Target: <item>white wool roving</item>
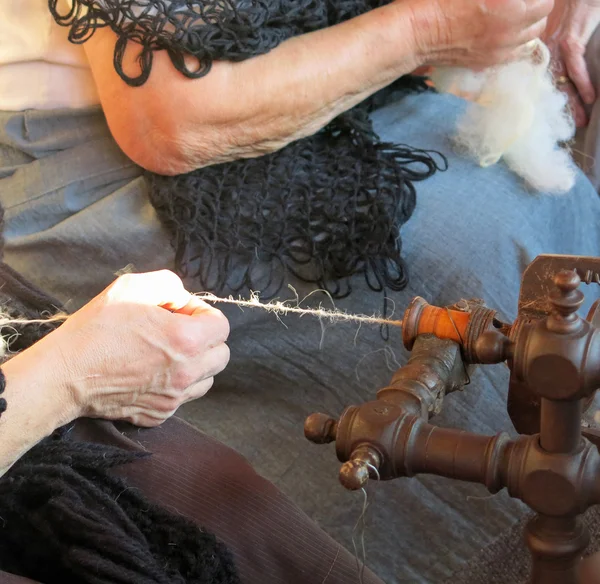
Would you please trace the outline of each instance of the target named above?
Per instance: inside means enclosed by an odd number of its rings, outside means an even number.
[[[575,123],[568,106],[568,97],[556,87],[550,69],[550,51],[541,41],[535,41],[530,55],[524,59],[477,73],[463,68],[439,68],[430,76],[438,91],[458,95],[472,102],[463,118],[459,120],[455,142],[460,151],[475,158],[484,167],[495,164],[501,159],[532,188],[542,193],[559,194],[568,192],[574,185],[576,178],[576,168],[569,151],[559,143],[571,141],[575,132]]]

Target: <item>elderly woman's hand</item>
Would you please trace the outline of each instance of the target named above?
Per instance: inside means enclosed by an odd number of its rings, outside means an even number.
[[[600,24],[600,0],[556,0],[555,6],[548,20],[548,25],[543,37],[552,52],[554,62],[553,69],[559,85],[568,94],[577,125],[581,127],[587,125],[587,119],[584,104],[591,105],[596,99],[596,92],[589,74],[585,58],[586,48],[593,34]]]
[[[121,276],[105,291],[80,310],[69,317],[64,324],[17,358],[28,357],[32,367],[52,364],[54,380],[66,402],[74,405],[76,415],[128,421],[139,426],[156,426],[173,414],[181,404],[204,395],[212,385],[214,376],[228,364],[229,352],[225,343],[229,332],[228,322],[224,315],[185,290],[180,279],[169,270],[145,274],[132,274]]]
[[[414,28],[420,32],[420,48],[424,55],[424,61],[436,65],[448,65],[479,69],[505,62],[515,58],[522,54],[527,43],[541,36],[546,27],[546,19],[553,8],[553,0],[415,0],[416,9],[415,14],[419,16]],[[402,3],[406,0],[395,0]]]

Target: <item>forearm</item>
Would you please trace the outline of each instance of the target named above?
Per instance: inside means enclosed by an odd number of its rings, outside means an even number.
[[[0,476],[4,475],[16,461],[57,428],[68,423],[77,417],[75,406],[67,399],[56,370],[51,363],[45,364],[42,354],[38,355],[35,347],[8,360],[2,366],[6,381],[6,388],[3,396],[7,402],[7,409],[0,419]]]
[[[414,2],[409,0],[388,5],[336,26],[290,39],[269,53],[239,63],[217,62],[206,77],[192,81],[175,70],[165,52],[156,53],[150,78],[141,88],[128,87],[117,75],[113,67],[114,34],[106,29],[98,31],[87,44],[86,49],[99,90],[101,100],[113,135],[121,147],[134,161],[151,170],[165,174],[179,174],[202,166],[244,157],[258,156],[281,148],[292,141],[314,133],[335,117],[402,75],[413,70],[422,63],[415,33],[415,17]],[[131,48],[124,63],[132,74],[138,66],[135,62],[136,52]]]

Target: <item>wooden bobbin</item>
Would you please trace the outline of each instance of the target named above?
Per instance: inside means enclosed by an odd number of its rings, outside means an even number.
[[[432,334],[439,338],[450,339],[462,345],[468,337],[467,331],[471,317],[470,313],[430,305],[427,301],[420,297],[415,297],[411,302],[405,312],[403,322],[403,342],[407,350],[411,350],[417,336],[423,334]]]

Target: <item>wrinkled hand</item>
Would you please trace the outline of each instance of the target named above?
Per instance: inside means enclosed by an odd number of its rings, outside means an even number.
[[[587,118],[583,104],[591,105],[596,99],[596,92],[591,80],[585,58],[586,47],[596,29],[600,24],[600,0],[556,0],[555,7],[548,20],[548,26],[542,38],[549,47],[553,55],[554,65],[553,71],[557,79],[566,81],[559,84],[568,95],[577,125],[581,127],[587,124]]]
[[[423,62],[435,65],[455,66],[478,69],[510,61],[521,56],[528,50],[525,45],[540,36],[546,27],[546,19],[553,7],[553,0],[413,0],[415,20],[414,25],[417,36],[418,50],[424,54]]]
[[[112,285],[80,310],[69,317],[64,324],[34,346],[37,353],[44,355],[44,362],[52,364],[54,370],[60,372],[61,385],[75,403],[79,416],[124,420],[140,426],[155,426],[167,419],[184,403],[202,396],[211,388],[214,376],[224,369],[229,359],[229,351],[225,342],[229,333],[228,321],[222,313],[187,292],[179,278],[171,272],[160,271],[146,274],[130,274],[119,277]]]

